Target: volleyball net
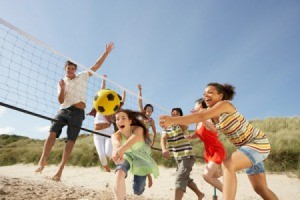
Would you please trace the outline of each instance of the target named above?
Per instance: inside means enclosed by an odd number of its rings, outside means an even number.
[[[12,109],[47,120],[52,120],[57,113],[60,106],[58,100],[57,87],[58,81],[65,76],[64,66],[66,61],[69,60],[77,64],[77,72],[89,70],[89,68],[66,56],[32,36],[0,18],[0,99],[0,105]],[[124,90],[126,93],[126,99],[123,108],[134,110],[139,110],[138,101],[138,92],[133,92],[109,79],[109,73],[106,79],[106,88],[112,89],[122,96]],[[93,105],[93,100],[96,92],[100,90],[103,77],[98,71],[89,79],[87,92],[86,113],[92,109]],[[150,102],[154,107],[154,111],[151,117],[155,120],[157,131],[161,133],[161,129],[158,124],[158,116],[162,114],[169,114],[168,110],[144,98],[143,99],[143,106]],[[94,118],[91,116],[86,116],[82,126],[82,132],[93,132],[93,126]]]

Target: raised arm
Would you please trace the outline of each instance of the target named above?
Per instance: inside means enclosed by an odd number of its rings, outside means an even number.
[[[138,102],[139,107],[140,111],[140,112],[144,112],[142,102],[142,88],[141,84],[138,84],[139,95]]]
[[[106,87],[106,81],[107,75],[103,75],[101,87],[101,89],[105,89]]]
[[[100,58],[96,61],[95,65],[90,68],[90,70],[95,72],[96,71],[99,69],[104,62],[106,58],[110,53],[114,47],[114,43],[112,42],[110,42],[110,43],[106,45],[106,50]],[[90,71],[89,74],[89,76],[92,76],[93,75]]]
[[[121,101],[123,105],[125,104],[126,96],[126,92],[127,91],[123,90],[122,100]]]

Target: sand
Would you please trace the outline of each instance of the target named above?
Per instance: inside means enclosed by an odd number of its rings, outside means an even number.
[[[101,170],[100,167],[91,167],[87,168],[79,167],[66,166],[62,178],[60,182],[54,182],[51,178],[57,169],[57,166],[51,165],[45,168],[42,174],[35,174],[36,165],[14,165],[10,166],[0,167],[0,200],[39,199],[46,199],[91,200],[98,199],[105,200],[114,199],[112,191],[114,180],[114,172],[108,173]],[[126,180],[127,190],[127,200],[139,200],[150,199],[161,200],[174,199],[174,190],[175,168],[168,168],[160,167],[160,175],[157,179],[153,179],[154,183],[152,187],[146,189],[142,196],[133,195],[132,186],[133,175],[129,175]],[[293,200],[300,199],[300,179],[283,174],[267,174],[267,179],[269,187],[277,194],[280,200]],[[252,189],[246,174],[243,171],[238,174],[238,184],[236,200],[252,200],[261,199]],[[205,200],[212,200],[213,188],[203,180],[201,176],[204,165],[197,163],[194,167],[191,176],[195,181],[198,186],[205,194]],[[196,195],[188,189],[183,199],[187,200],[196,199]],[[222,199],[221,194],[217,190],[218,200]]]

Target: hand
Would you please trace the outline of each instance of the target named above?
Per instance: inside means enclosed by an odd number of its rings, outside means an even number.
[[[163,157],[167,158],[168,160],[170,157],[170,152],[167,150],[166,150],[162,152]]]
[[[190,112],[192,113],[196,113],[200,111],[198,110],[192,109]]]
[[[124,162],[124,160],[123,156],[120,156],[118,149],[117,150],[113,150],[112,155],[112,159],[115,163],[116,164]]]
[[[138,89],[141,90],[142,90],[142,88],[141,84],[138,84]]]
[[[106,53],[110,53],[114,47],[114,43],[112,42],[108,43],[110,44],[106,44]]]
[[[190,134],[184,134],[184,138],[187,139],[189,139],[190,141],[191,137]]]
[[[159,117],[159,123],[162,128],[166,128],[171,125],[173,124],[172,121],[172,117],[164,115],[163,115]]]
[[[62,78],[59,82],[59,87],[60,85],[61,90],[65,90],[65,83],[63,79]]]

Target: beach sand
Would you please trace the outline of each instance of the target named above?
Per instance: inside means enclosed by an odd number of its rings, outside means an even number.
[[[51,165],[45,168],[42,174],[36,174],[34,171],[37,166],[31,165],[14,165],[10,166],[0,167],[0,200],[43,199],[93,200],[99,199],[104,200],[114,199],[112,191],[114,180],[114,172],[108,173],[101,170],[100,167],[92,167],[86,168],[80,167],[66,166],[62,178],[60,182],[56,182],[50,179],[57,171],[57,166]],[[133,175],[129,174],[126,180],[127,194],[126,200],[141,200],[148,199],[163,200],[174,199],[174,190],[175,168],[168,168],[160,167],[160,176],[156,179],[152,178],[154,182],[152,187],[146,189],[142,196],[133,195],[132,186]],[[300,199],[300,179],[284,174],[267,174],[267,179],[269,187],[277,194],[280,200],[293,200]],[[237,174],[238,180],[238,184],[236,200],[252,200],[261,199],[252,189],[246,174],[243,171]],[[206,183],[201,177],[204,165],[199,163],[196,163],[192,172],[191,176],[195,181],[199,189],[206,194],[204,200],[211,200],[213,193],[213,187]],[[187,189],[183,199],[188,200],[196,199],[194,193]],[[222,199],[220,191],[217,191],[218,200]]]

